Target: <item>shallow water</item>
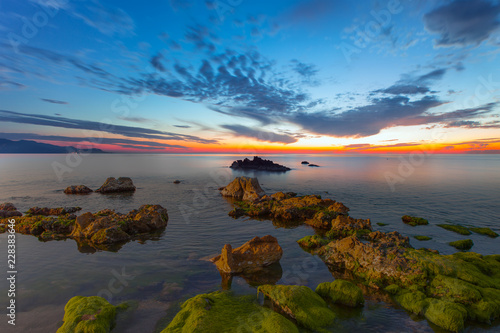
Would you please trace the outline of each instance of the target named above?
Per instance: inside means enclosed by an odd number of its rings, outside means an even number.
[[[429,235],[434,239],[421,243],[411,237],[412,246],[434,248],[447,255],[456,251],[446,243],[458,239],[471,238],[475,244],[472,250],[484,254],[500,253],[499,240],[480,235],[463,236],[438,228],[436,224],[450,222],[468,225],[490,227],[499,233],[500,157],[493,155],[430,155],[420,159],[409,160],[407,156],[360,156],[276,155],[267,157],[294,169],[286,173],[246,172],[234,171],[226,167],[234,160],[243,157],[227,155],[107,155],[69,156],[73,159],[81,158],[81,164],[70,159],[71,172],[65,173],[60,182],[51,165],[56,162],[68,165],[65,155],[0,155],[0,202],[13,202],[21,212],[33,206],[45,207],[80,206],[83,212],[110,208],[123,213],[148,203],[159,204],[168,209],[169,223],[160,239],[127,243],[117,252],[80,253],[74,240],[40,242],[33,236],[17,235],[18,296],[18,311],[17,324],[14,330],[2,319],[0,327],[1,332],[54,332],[64,313],[64,304],[74,295],[103,295],[115,303],[127,300],[138,301],[138,311],[117,330],[123,332],[153,332],[158,320],[175,314],[179,302],[193,295],[220,289],[221,279],[213,264],[202,259],[218,254],[225,243],[238,246],[256,236],[274,235],[285,252],[280,262],[283,274],[279,284],[302,284],[314,288],[318,283],[334,279],[322,261],[304,252],[295,241],[315,232],[308,226],[286,229],[275,226],[269,221],[259,221],[243,218],[236,220],[226,215],[232,208],[231,203],[220,197],[217,188],[225,185],[238,175],[257,176],[265,192],[293,191],[299,194],[317,194],[340,201],[351,208],[350,215],[356,218],[370,218],[375,230],[389,231],[397,230],[405,235]],[[411,317],[402,309],[375,299],[369,301],[361,312],[347,312],[334,330],[340,332],[359,330],[366,332],[400,332],[402,323],[406,332],[441,332],[425,320]],[[96,193],[82,196],[65,195],[62,191],[66,186],[84,184],[95,190],[110,176],[127,176],[132,178],[138,190],[132,195],[101,195]],[[255,288],[241,278],[235,277],[230,288],[239,294],[255,293]],[[428,218],[430,225],[414,227],[403,224],[400,217],[407,214]],[[475,332],[500,330],[498,323],[492,327],[469,326],[467,332]],[[400,180],[392,189],[385,178],[389,173]],[[302,159],[320,165],[316,168],[300,165]],[[0,236],[0,246],[6,248],[6,234]],[[6,305],[6,294],[1,292],[0,303]],[[2,279],[1,289],[6,291],[6,282]],[[378,227],[377,222],[389,223],[384,227]],[[5,260],[1,261],[0,268],[5,271]],[[175,179],[181,180],[181,184],[172,184]]]

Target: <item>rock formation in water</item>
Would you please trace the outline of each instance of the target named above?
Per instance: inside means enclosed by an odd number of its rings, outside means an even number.
[[[11,203],[7,203],[9,202],[0,204],[0,218],[6,218],[11,217],[22,216],[22,213],[18,211],[16,207]]]
[[[247,169],[265,171],[275,171],[282,172],[292,170],[285,166],[275,163],[270,160],[266,160],[261,158],[255,155],[252,161],[247,158],[243,160],[238,160],[233,162],[230,168],[235,169]]]
[[[92,192],[93,192],[93,190],[84,185],[77,185],[75,186],[73,185],[68,187],[64,190],[65,195],[66,194],[88,194]]]
[[[133,183],[131,179],[128,177],[118,177],[120,178],[116,179],[113,177],[109,177],[105,182],[100,188],[96,190],[96,192],[103,193],[129,192],[137,190]]]
[[[58,216],[75,213],[76,212],[81,210],[83,208],[79,207],[64,207],[54,208],[42,207],[44,208],[36,207],[31,207],[26,213],[26,214],[36,216],[34,215],[51,216]]]
[[[221,191],[221,195],[227,197],[231,197],[238,200],[254,200],[258,199],[264,195],[265,193],[260,186],[257,178],[237,177],[231,183],[224,187]]]

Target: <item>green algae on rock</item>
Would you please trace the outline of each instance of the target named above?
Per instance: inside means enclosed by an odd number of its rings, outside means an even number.
[[[337,279],[332,282],[325,282],[318,285],[315,292],[325,299],[330,299],[334,303],[345,305],[351,307],[364,306],[364,298],[361,289],[351,282],[341,279]]]
[[[425,312],[425,318],[436,325],[446,329],[453,332],[459,332],[464,329],[465,324],[464,324],[467,317],[467,310],[461,305],[456,303],[434,299],[433,299]]]
[[[377,222],[376,224],[379,226],[386,226],[390,224],[387,223]]]
[[[402,216],[402,221],[406,224],[413,226],[422,225],[427,225],[429,224],[428,220],[418,217],[408,216],[410,215],[406,215]]]
[[[329,241],[318,235],[309,235],[311,236],[306,236],[296,242],[300,245],[300,246],[307,249],[310,248],[317,248],[326,245]]]
[[[333,323],[335,319],[335,315],[329,308],[326,302],[317,294],[312,290],[306,286],[284,285],[264,285],[258,287],[258,292],[263,294],[272,301],[273,305],[281,312],[287,316],[295,320],[299,325],[312,330],[316,330]]]
[[[460,225],[444,224],[440,224],[436,225],[446,230],[452,231],[462,235],[470,235],[471,233],[469,229]]]
[[[474,245],[473,241],[469,239],[464,239],[466,240],[459,240],[451,242],[448,244],[460,250],[469,250]]]
[[[183,303],[181,309],[171,322],[161,333],[194,332],[209,333],[249,331],[252,332],[271,333],[276,332],[280,333],[299,332],[296,326],[290,321],[283,316],[265,307],[259,306],[256,302],[256,296],[247,296],[235,297],[229,292],[224,292],[218,291],[213,293],[197,295]]]
[[[486,227],[482,228],[476,227],[475,227],[468,229],[470,230],[475,233],[476,233],[489,236],[490,237],[495,238],[499,236],[499,234],[498,234],[491,229]]]
[[[87,333],[106,333],[111,331],[115,324],[115,320],[116,312],[118,307],[111,305],[108,301],[101,297],[95,296],[86,297],[80,296],[75,296],[69,300],[65,307],[65,312],[63,320],[64,324],[57,330],[57,333],[72,333],[76,332]]]
[[[427,241],[432,239],[433,238],[428,236],[422,235],[415,235],[417,236],[412,236],[416,239],[420,241]]]

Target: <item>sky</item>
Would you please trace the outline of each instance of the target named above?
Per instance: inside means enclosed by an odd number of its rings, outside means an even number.
[[[417,0],[348,1],[334,0],[205,0],[192,1],[170,0],[135,1],[59,0],[3,0],[0,4],[0,139],[29,140],[58,145],[85,148],[96,147],[110,152],[183,153],[403,153],[415,152],[456,153],[500,153],[500,1],[478,0],[431,1]]]

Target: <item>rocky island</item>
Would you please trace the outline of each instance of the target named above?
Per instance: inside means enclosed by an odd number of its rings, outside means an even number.
[[[232,169],[255,170],[264,171],[281,172],[285,172],[291,170],[291,169],[285,166],[275,163],[270,160],[263,159],[255,155],[252,161],[247,158],[243,159],[245,160],[240,160],[234,161],[230,167]]]

